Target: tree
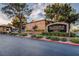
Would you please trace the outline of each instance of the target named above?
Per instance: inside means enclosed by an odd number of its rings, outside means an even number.
[[[6,14],[9,18],[14,17],[18,16],[16,17],[18,17],[20,22],[19,25],[20,25],[19,28],[19,33],[21,33],[22,29],[22,17],[26,15],[28,15],[26,16],[30,15],[33,9],[28,7],[30,6],[29,5],[24,3],[8,3],[3,5],[6,5],[1,9],[4,14]]]
[[[79,13],[76,13],[75,9],[72,8],[70,4],[65,3],[65,4],[56,3],[54,4],[48,5],[45,10],[44,10],[46,14],[45,14],[47,18],[49,18],[55,22],[64,22],[68,23],[69,27],[68,33],[69,31],[69,37],[70,35],[70,24],[76,22],[74,21],[78,20],[79,16]]]
[[[16,17],[18,16],[14,17],[11,23],[12,23],[12,27],[13,26],[16,28],[20,29],[20,21],[18,17]],[[26,18],[24,17],[22,17],[22,28],[23,28],[25,24],[26,26],[27,21],[26,23]],[[19,31],[18,30],[18,32],[19,32]]]

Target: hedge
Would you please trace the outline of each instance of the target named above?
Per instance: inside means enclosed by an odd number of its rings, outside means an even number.
[[[27,36],[27,33],[20,33],[17,35],[23,36]]]
[[[48,36],[45,38],[57,41],[61,40],[59,39],[61,38],[51,36]]]
[[[79,43],[79,39],[77,38],[69,40],[74,43]]]
[[[66,42],[68,40],[65,38],[61,38],[60,41]]]
[[[42,33],[42,35],[47,36],[63,36],[68,37],[68,33],[64,32],[50,32],[46,33]],[[77,35],[73,33],[72,32],[70,36],[73,37],[75,37]]]
[[[11,35],[18,35],[18,33],[8,33]]]
[[[36,35],[36,38],[43,38],[43,36],[41,35]]]
[[[11,35],[16,35],[23,36],[27,36],[27,34],[25,33],[8,33]]]
[[[30,36],[33,38],[37,36],[35,35]]]

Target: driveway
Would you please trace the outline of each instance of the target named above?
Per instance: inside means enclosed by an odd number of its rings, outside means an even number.
[[[13,36],[5,35],[1,35],[0,33],[0,56],[79,56],[79,46],[74,46],[61,44],[49,42],[36,40],[29,39],[23,38]]]

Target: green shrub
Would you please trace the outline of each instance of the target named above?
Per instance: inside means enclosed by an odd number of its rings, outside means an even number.
[[[51,39],[51,36],[46,36],[47,39]]]
[[[61,38],[60,41],[66,42],[68,40],[65,38]]]
[[[50,35],[55,36],[68,36],[68,33],[62,32],[50,32],[46,33],[42,33],[42,35],[48,36],[52,36]]]
[[[69,34],[65,32],[49,32],[45,33],[42,33],[42,35],[47,36],[61,36],[68,37]],[[74,33],[70,33],[71,38],[72,37],[75,37],[77,35]]]
[[[16,35],[23,36],[27,36],[27,34],[25,33],[8,33],[11,35]]]
[[[69,40],[74,43],[79,43],[79,39],[76,38],[74,39]]]
[[[46,36],[48,36],[48,33],[44,33],[46,32],[42,33],[41,35]]]
[[[72,37],[75,37],[77,35],[74,33],[70,33],[71,38]]]
[[[32,35],[31,37],[36,37],[36,35]]]
[[[52,40],[59,41],[60,39],[61,38],[51,36],[50,40],[51,39]]]
[[[20,35],[20,33],[17,35],[23,36],[27,36],[27,34],[25,33],[21,33]]]
[[[53,32],[52,35],[57,36],[68,36],[68,33],[62,32]]]
[[[43,38],[43,35],[36,35],[36,38]]]
[[[18,33],[8,33],[11,35],[18,35]]]
[[[57,41],[61,40],[59,39],[61,38],[51,36],[48,36],[45,38]]]
[[[22,36],[27,36],[27,34],[22,34]]]

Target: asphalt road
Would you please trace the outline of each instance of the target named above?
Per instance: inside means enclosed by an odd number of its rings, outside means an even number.
[[[29,39],[23,38],[13,36],[5,35],[1,35],[0,33],[0,56],[79,56],[79,46],[74,46],[61,44],[49,42],[36,40]]]

